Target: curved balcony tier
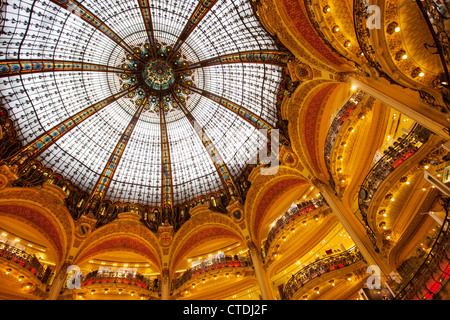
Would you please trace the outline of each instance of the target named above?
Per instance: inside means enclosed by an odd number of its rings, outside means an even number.
[[[316,261],[303,268],[293,275],[283,288],[282,297],[283,300],[290,300],[294,294],[308,283],[321,275],[349,266],[363,259],[362,254],[357,249],[353,248],[338,254],[332,255]]]
[[[222,257],[209,260],[203,262],[194,267],[190,268],[184,272],[182,276],[172,281],[172,290],[175,291],[181,289],[182,287],[193,279],[206,274],[210,272],[232,272],[237,271],[244,272],[248,268],[253,266],[252,262],[251,257],[247,256],[242,257],[240,256],[229,256],[227,255]]]

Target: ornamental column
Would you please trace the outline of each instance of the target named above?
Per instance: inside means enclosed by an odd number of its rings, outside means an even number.
[[[162,270],[161,292],[161,300],[169,300],[170,294],[170,277],[169,270],[170,269],[166,268]]]
[[[267,278],[267,276],[263,265],[260,251],[253,242],[248,242],[247,244],[254,268],[256,277],[260,288],[261,294],[263,300],[274,300],[274,296],[272,290],[270,282]]]
[[[49,295],[47,299],[45,300],[57,300],[63,287],[67,277],[67,269],[70,264],[68,263],[64,263],[63,265],[55,275],[51,286],[50,287]]]
[[[366,261],[370,265],[376,265],[380,267],[382,273],[387,274],[391,273],[388,267],[377,255],[377,249],[374,248],[361,223],[353,212],[347,209],[340,199],[335,194],[330,186],[315,178],[312,183],[319,188],[322,195],[331,209],[345,229]]]

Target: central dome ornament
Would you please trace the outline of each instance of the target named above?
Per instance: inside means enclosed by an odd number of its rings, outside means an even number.
[[[192,71],[183,71],[177,72],[177,69],[181,69],[189,64],[179,52],[169,59],[167,59],[172,49],[169,47],[164,47],[158,42],[153,49],[148,43],[139,48],[134,48],[134,54],[128,54],[122,63],[122,66],[127,72],[119,74],[122,89],[129,89],[130,87],[137,86],[137,90],[127,96],[138,106],[145,102],[144,110],[152,112],[159,112],[161,109],[167,112],[178,108],[178,102],[185,103],[191,91],[180,84],[194,85],[193,76]]]
[[[148,86],[154,90],[159,91],[167,90],[174,84],[175,80],[175,74],[172,68],[168,62],[159,59],[148,62],[144,67],[143,76],[145,82]]]

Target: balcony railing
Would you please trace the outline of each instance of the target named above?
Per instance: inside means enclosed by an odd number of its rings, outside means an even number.
[[[449,215],[450,199],[448,198],[443,199],[446,216],[436,241],[422,264],[414,275],[400,291],[395,298],[397,300],[414,300],[418,299],[423,300],[431,300],[439,290],[445,283],[450,275],[450,246]]]
[[[305,267],[300,270],[291,277],[286,284],[283,289],[282,300],[290,300],[295,293],[306,284],[321,275],[353,264],[359,261],[363,258],[360,252],[355,247],[344,252],[326,257],[316,261]]]
[[[331,170],[331,155],[335,142],[337,136],[346,120],[356,108],[358,104],[364,98],[364,93],[360,91],[356,92],[338,112],[335,117],[328,131],[325,143],[324,152],[324,156],[327,169],[328,173],[330,177],[330,182],[331,186],[335,191],[335,182],[332,175]]]
[[[242,257],[242,256],[237,257],[229,256],[225,256],[223,257],[205,261],[196,266],[185,271],[182,276],[172,281],[172,290],[176,290],[182,286],[183,284],[200,275],[206,273],[210,271],[218,270],[224,268],[247,267],[253,265],[251,257],[247,256]]]
[[[280,231],[293,221],[299,217],[311,211],[321,207],[327,202],[322,198],[317,198],[319,199],[314,199],[300,203],[296,206],[288,209],[286,213],[278,219],[274,226],[270,230],[264,245],[263,258],[268,251],[272,242]]]
[[[24,268],[28,270],[32,273],[43,283],[47,283],[51,274],[51,268],[49,267],[45,268],[34,255],[30,255],[24,251],[12,246],[5,243],[0,243],[0,257],[10,260],[20,265]]]
[[[94,284],[115,283],[119,283],[129,285],[137,286],[147,290],[151,290],[151,291],[155,292],[159,291],[158,284],[151,279],[143,275],[138,273],[132,274],[121,273],[115,272],[105,272],[99,273],[98,271],[94,271],[82,277],[81,282],[81,287],[86,286]]]
[[[449,4],[441,0],[415,0],[426,22],[434,41],[434,44],[425,44],[425,46],[435,48],[440,58],[443,69],[443,79],[441,79],[441,83],[447,83],[443,86],[449,87],[450,79],[448,67],[450,64],[450,39],[448,31],[448,26],[446,26],[446,20],[450,19]]]
[[[432,132],[418,124],[417,123],[407,136],[399,142],[395,142],[393,147],[389,147],[389,149],[386,153],[370,170],[361,186],[358,199],[358,203],[362,219],[366,227],[367,232],[373,243],[377,242],[375,234],[368,224],[367,211],[374,196],[381,183],[403,162],[417,152],[422,145],[427,142]]]

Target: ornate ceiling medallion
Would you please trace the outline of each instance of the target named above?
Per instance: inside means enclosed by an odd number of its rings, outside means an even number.
[[[162,109],[167,112],[178,108],[178,102],[184,103],[189,98],[190,90],[180,85],[185,84],[191,86],[195,86],[193,74],[192,70],[176,71],[189,65],[190,63],[184,59],[180,53],[175,54],[169,60],[168,58],[171,51],[171,47],[162,45],[157,43],[153,49],[148,43],[140,48],[133,48],[134,54],[127,54],[121,67],[127,71],[117,75],[121,78],[122,89],[128,89],[134,85],[138,85],[137,91],[131,92],[128,96],[137,106],[141,105],[148,97],[144,110],[154,112],[158,112]]]

